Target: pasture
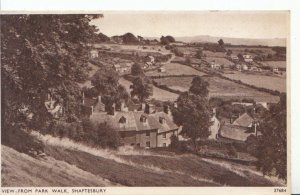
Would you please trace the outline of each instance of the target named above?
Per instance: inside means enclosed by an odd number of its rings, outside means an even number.
[[[203,59],[210,63],[210,62],[214,62],[213,61],[218,64],[223,65],[226,67],[230,67],[229,66],[234,64],[234,63],[230,61],[223,57],[207,57]]]
[[[219,97],[225,99],[253,99],[260,102],[275,102],[279,101],[279,97],[263,92],[254,89],[228,80],[217,77],[203,76],[203,79],[209,82],[209,97]],[[167,85],[169,88],[178,90],[183,91],[187,91],[191,84],[193,77],[182,77],[184,78],[176,77],[170,77],[157,79],[154,80],[163,85]]]
[[[286,61],[265,61],[260,63],[263,64],[265,66],[269,66],[275,68],[275,67],[280,68],[286,68],[287,66],[287,65]]]
[[[161,89],[154,86],[153,87],[153,95],[149,98],[154,98],[154,99],[162,101],[174,101],[178,98],[178,94],[172,93],[168,91],[164,90]],[[130,85],[133,84],[129,81],[124,79],[125,78],[120,78],[119,81],[120,84],[124,86],[129,94],[130,94],[131,88],[130,90]]]
[[[146,75],[149,76],[159,76],[176,75],[197,75],[201,76],[205,75],[205,73],[198,71],[191,67],[177,63],[169,63],[163,66],[163,67],[165,70],[165,72],[158,72],[158,70],[146,72]]]
[[[257,75],[240,72],[235,71],[234,74],[223,74],[225,77],[236,80],[240,80],[245,83],[248,84],[255,85],[253,86],[261,87],[273,90],[277,90],[281,92],[285,92],[287,91],[286,86],[286,78],[284,77],[275,76]]]

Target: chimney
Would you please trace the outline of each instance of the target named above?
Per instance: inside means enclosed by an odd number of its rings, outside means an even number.
[[[85,100],[84,102],[85,96],[83,91],[82,93],[82,103],[84,106],[85,102]]]
[[[178,106],[177,102],[174,102],[174,107],[177,108],[178,108]]]
[[[126,106],[124,101],[121,102],[121,106],[120,110],[123,112],[128,112],[128,107]]]
[[[170,109],[168,105],[164,105],[163,109],[166,114],[170,114]]]
[[[110,109],[108,114],[111,115],[115,115],[115,103],[113,103],[112,107],[111,105],[111,111]]]
[[[101,103],[102,102],[101,97],[102,96],[98,96],[98,103]]]
[[[147,104],[143,103],[141,105],[141,110],[144,111],[145,111],[146,107],[146,105]]]
[[[91,110],[93,114],[94,111],[94,106],[91,106]]]
[[[216,108],[213,108],[213,116],[216,116]]]
[[[147,103],[145,107],[145,111],[144,112],[148,114],[150,114],[155,112],[155,106],[152,104]]]

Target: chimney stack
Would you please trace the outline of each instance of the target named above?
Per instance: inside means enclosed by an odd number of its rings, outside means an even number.
[[[111,105],[111,111],[110,109],[108,114],[113,115],[115,115],[115,103],[113,103],[112,107]]]
[[[170,114],[170,107],[168,105],[164,105],[163,109],[166,114]]]
[[[98,103],[101,103],[102,102],[101,97],[99,94],[98,99]]]
[[[85,102],[85,100],[84,102],[85,96],[83,91],[82,93],[82,103],[84,106]]]
[[[145,111],[144,112],[148,114],[151,114],[155,112],[155,106],[152,104],[147,103],[145,107]]]

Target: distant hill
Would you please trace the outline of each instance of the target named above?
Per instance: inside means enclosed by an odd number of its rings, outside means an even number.
[[[221,37],[217,37],[206,35],[200,35],[200,36],[180,37],[174,37],[176,41],[185,42],[190,42],[217,43],[219,39],[223,39],[223,40],[226,44],[229,43],[233,45],[253,45],[272,46],[286,46],[286,39],[281,38],[267,39],[255,39],[239,38]],[[157,37],[146,37],[149,39],[160,39]]]
[[[212,42],[217,43],[218,40],[222,38],[225,43],[229,43],[233,45],[254,45],[273,46],[286,46],[286,39],[279,38],[269,39],[256,39],[238,38],[220,37],[216,37],[204,35],[203,36],[183,37],[175,37],[176,41],[189,42]]]

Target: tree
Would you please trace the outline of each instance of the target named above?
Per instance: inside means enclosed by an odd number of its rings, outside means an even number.
[[[175,42],[175,41],[174,37],[173,37],[169,35],[168,36],[164,37],[166,36],[162,36],[160,39],[162,45],[168,45],[170,43]]]
[[[44,125],[43,122],[50,120],[44,105],[45,99],[48,93],[66,108],[66,114],[73,114],[75,111],[74,106],[80,96],[80,89],[77,82],[85,80],[88,76],[88,53],[91,48],[88,44],[91,40],[95,40],[97,30],[95,26],[90,26],[89,22],[100,15],[1,15],[1,81],[2,103],[3,129],[9,129],[9,126],[14,126],[20,122],[20,109],[23,105],[29,112],[34,114],[30,124],[34,129]]]
[[[190,87],[189,91],[194,94],[199,96],[205,98],[208,96],[209,91],[208,89],[209,83],[203,80],[200,76],[197,76],[193,78],[191,87]]]
[[[137,96],[139,98],[140,102],[144,102],[144,100],[151,96],[153,93],[153,86],[150,80],[146,77],[141,76],[134,79],[131,86],[129,87],[132,89],[131,93],[131,97]]]
[[[132,65],[131,70],[131,75],[136,76],[144,75],[144,71],[142,69],[141,65],[137,63],[136,63]]]
[[[223,39],[219,39],[218,43],[220,47],[224,48],[222,47],[224,47],[224,43]]]
[[[127,33],[122,36],[123,39],[123,43],[128,44],[135,44],[139,43],[139,41],[137,37],[136,37],[131,33]]]
[[[197,50],[196,54],[196,58],[201,59],[202,59],[203,55],[203,51],[204,50],[200,49],[198,50]]]
[[[262,132],[262,136],[258,138],[258,146],[256,150],[256,154],[255,154],[258,159],[258,168],[265,174],[272,174],[275,170],[275,173],[278,177],[287,180],[287,121],[286,98],[286,94],[281,94],[280,101],[279,103],[271,107],[269,111],[259,126],[259,130]]]
[[[118,81],[119,80],[119,76],[117,72],[113,69],[109,67],[102,67],[100,70],[95,73],[91,80],[92,85],[94,86],[92,89],[88,90],[90,94],[94,95],[92,96],[99,95],[103,96],[103,102],[106,106],[110,107],[112,104],[117,103],[117,104],[124,100],[126,101],[129,97],[129,95],[124,87],[125,86],[120,85]]]
[[[182,133],[191,138],[194,145],[195,150],[197,151],[197,140],[203,138],[207,138],[211,133],[209,128],[212,124],[210,120],[211,120],[211,110],[207,99],[208,91],[207,86],[208,88],[208,83],[204,82],[200,77],[195,77],[192,82],[192,86],[190,87],[189,91],[181,94],[180,95],[177,100],[177,108],[174,108],[172,114],[173,112],[174,122],[178,125],[182,125]]]
[[[231,56],[232,52],[233,51],[229,49],[226,53],[227,56]]]

